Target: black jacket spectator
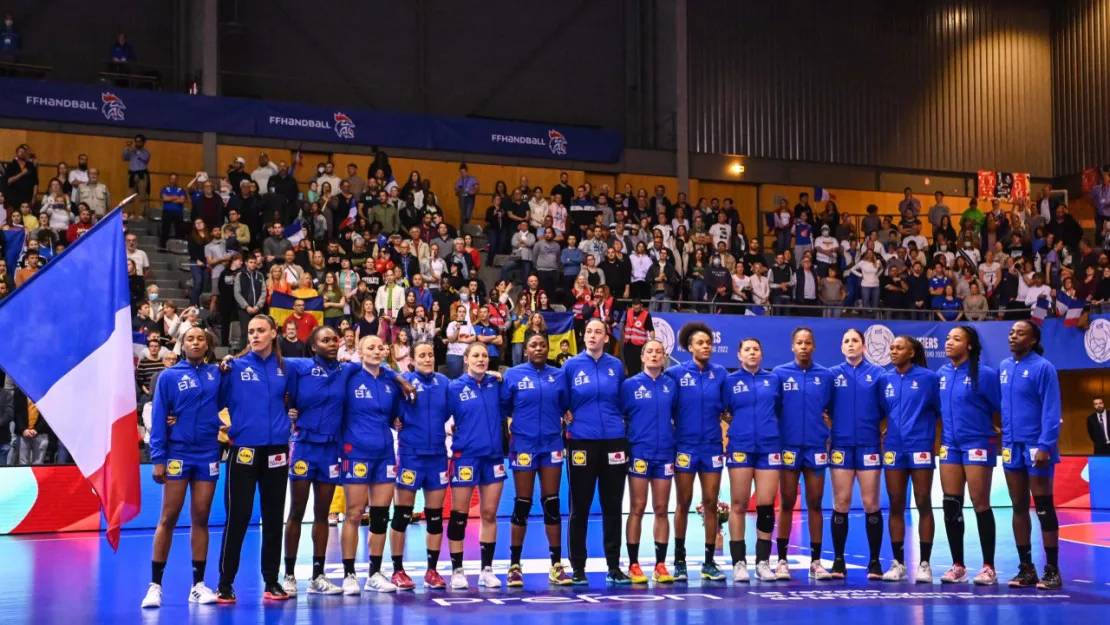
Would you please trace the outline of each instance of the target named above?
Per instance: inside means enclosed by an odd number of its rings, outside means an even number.
[[[631,263],[626,257],[619,260],[610,261],[608,258],[602,262],[600,268],[605,277],[605,283],[609,288],[612,295],[618,298],[623,298],[626,287],[630,284],[631,278]]]
[[[32,191],[40,184],[36,164],[30,160],[26,160],[22,166],[17,159],[13,159],[7,166],[4,173],[4,181],[7,186],[4,192],[7,206],[17,210],[23,202],[33,203]],[[8,182],[11,178],[20,174],[26,167],[27,173],[13,182]]]
[[[28,398],[22,390],[16,387],[12,396],[13,410],[13,420],[15,424],[15,430],[18,435],[21,435],[23,431],[29,428],[29,405]],[[34,426],[35,430],[40,434],[52,434],[52,430],[44,417],[40,412]]]
[[[284,335],[279,338],[279,350],[283,358],[298,357],[303,357],[305,354],[305,344],[299,340],[295,341],[289,341]]]
[[[1082,237],[1082,227],[1070,213],[1064,215],[1063,220],[1055,218],[1046,225],[1046,232],[1054,235],[1057,240],[1063,241],[1066,246],[1074,250],[1078,245],[1079,241]]]

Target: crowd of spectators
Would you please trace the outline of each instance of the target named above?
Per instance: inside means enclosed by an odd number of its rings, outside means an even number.
[[[357,164],[348,163],[342,178],[333,162],[320,163],[309,176],[262,153],[251,171],[244,157],[235,158],[221,177],[198,173],[182,186],[175,174],[151,200],[162,205],[157,244],[163,254],[173,240],[183,240],[190,280],[188,306],[161,298],[136,231],[126,236],[135,330],[147,334],[148,345],[138,360],[135,391],[141,403],[147,399],[159,372],[179,358],[179,337],[196,324],[210,327],[231,352],[242,348],[243,327],[253,314],[271,312],[275,293],[289,296],[293,307],[282,327],[281,351],[288,356],[303,355],[306,338],[320,321],[336,329],[342,340],[341,359],[357,360],[357,340],[374,333],[388,344],[390,366],[409,369],[413,344],[431,341],[448,375],[459,375],[466,344],[485,342],[496,365],[521,363],[526,332],[546,332],[545,312],[570,311],[579,330],[588,318],[602,318],[613,329],[615,352],[625,343],[640,344],[651,334],[651,313],[678,310],[727,314],[825,316],[857,315],[946,320],[1026,317],[1038,299],[1054,299],[1061,291],[1097,310],[1110,310],[1110,220],[1099,219],[1101,231],[1089,233],[1044,190],[1035,202],[1018,202],[1005,211],[997,200],[984,212],[974,198],[957,214],[938,191],[932,206],[923,207],[907,188],[897,218],[868,205],[862,216],[840,211],[834,199],[816,204],[803,192],[793,208],[784,197],[762,223],[745,223],[731,198],[702,198],[691,204],[682,192],[671,198],[662,185],[652,189],[569,184],[567,173],[550,189],[519,181],[479,181],[463,163],[453,186],[462,223],[449,221],[429,181],[417,170],[396,178],[386,154],[378,152],[364,176]],[[41,188],[35,154],[22,145],[4,171],[0,224],[27,230],[26,247],[16,268],[0,267],[0,299],[88,229],[112,207],[112,195],[84,154],[72,170],[63,162]],[[39,446],[37,435],[49,441],[49,427],[38,416],[25,418],[38,426],[14,430],[14,439],[32,439],[11,454],[14,461],[66,456],[56,444]],[[128,142],[122,153],[131,192],[148,192],[150,154],[141,135]],[[1109,173],[1091,196],[1099,208],[1110,203]],[[568,342],[556,363],[574,353]]]

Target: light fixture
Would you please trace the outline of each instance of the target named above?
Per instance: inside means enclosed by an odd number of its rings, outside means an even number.
[[[732,164],[730,168],[731,173],[738,176],[744,173],[745,169],[744,166],[737,162]]]

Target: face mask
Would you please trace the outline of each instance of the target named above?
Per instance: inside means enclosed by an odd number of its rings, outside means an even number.
[[[467,294],[460,294],[460,301],[465,302],[469,301],[469,295]]]
[[[160,298],[158,293],[153,293],[149,295],[149,300],[152,301],[156,301]]]
[[[948,248],[948,246],[946,245],[940,245],[938,249],[943,252],[944,250],[945,252]]]
[[[972,246],[972,242],[968,241],[964,243],[964,247],[967,248],[971,248]]]
[[[317,170],[319,174],[323,174],[325,171],[325,167],[322,166],[317,168],[319,169]]]

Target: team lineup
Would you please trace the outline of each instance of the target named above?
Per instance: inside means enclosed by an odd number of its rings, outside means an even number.
[[[963,550],[965,488],[969,493],[979,532],[982,565],[972,582],[993,585],[996,529],[989,498],[993,470],[1000,455],[1013,507],[1013,536],[1021,563],[1010,587],[1059,590],[1057,519],[1052,496],[1061,408],[1056,370],[1041,354],[1039,327],[1020,320],[1009,331],[1010,357],[994,368],[980,362],[982,347],[973,327],[954,327],[943,344],[948,363],[931,372],[918,339],[900,335],[891,343],[889,369],[866,361],[864,336],[854,329],[839,337],[845,361],[828,369],[812,361],[816,337],[809,328],[797,327],[790,338],[794,361],[766,370],[759,340],[742,339],[735,372],[712,363],[713,331],[702,322],[686,323],[676,338],[692,359],[668,368],[663,343],[649,339],[642,348],[642,371],[627,378],[623,362],[606,352],[607,328],[597,319],[585,325],[584,351],[559,367],[548,364],[548,337],[535,332],[524,339],[527,362],[497,374],[482,343],[467,346],[464,375],[453,381],[435,371],[434,347],[420,343],[413,348],[415,371],[398,374],[383,364],[387,349],[376,335],[359,341],[361,363],[338,362],[339,337],[329,326],[318,327],[308,340],[312,358],[281,358],[274,321],[260,314],[249,322],[245,352],[214,365],[212,337],[196,327],[183,335],[183,361],[161,374],[154,392],[150,445],[155,480],[163,485],[162,515],[154,538],[151,583],[141,606],[161,607],[163,575],[175,525],[191,491],[192,603],[234,603],[233,585],[257,492],[261,510],[264,599],[285,600],[299,592],[294,570],[309,494],[313,499],[311,595],[414,590],[402,557],[418,491],[423,491],[427,562],[425,589],[468,589],[462,551],[475,487],[478,495],[481,588],[501,588],[492,566],[497,538],[497,509],[510,472],[515,490],[510,525],[509,587],[524,586],[521,558],[529,518],[538,500],[550,554],[550,584],[587,585],[587,525],[595,493],[600,500],[607,584],[669,584],[689,579],[685,539],[697,479],[704,507],[705,550],[699,578],[722,583],[728,577],[715,558],[722,471],[730,473],[729,551],[733,582],[790,580],[787,552],[794,510],[803,483],[811,552],[810,579],[845,579],[849,511],[857,482],[865,513],[869,580],[933,582],[930,559],[935,527],[930,492],[939,460],[944,523],[953,562],[940,581],[963,584],[969,577]],[[223,463],[227,515],[215,592],[204,583],[208,546],[208,516]],[[339,485],[347,503],[340,537],[344,577],[338,585],[324,574],[329,508]],[[918,519],[919,563],[907,570],[905,508],[911,482]],[[831,569],[822,564],[822,503],[828,469],[834,504],[830,527],[834,551]],[[642,522],[649,500],[653,511],[654,565],[649,577],[639,562]],[[362,517],[368,508],[369,577],[361,588],[355,569]],[[1046,549],[1043,573],[1039,576],[1031,558],[1031,496]],[[879,491],[884,480],[889,501],[888,529],[893,561],[885,572],[879,562],[884,530]],[[560,487],[565,469],[569,487],[568,568],[563,561]],[[755,497],[754,573],[750,572],[745,534],[749,502]],[[445,532],[451,565],[449,581],[437,572]],[[381,569],[387,538],[393,562],[391,578]],[[222,462],[221,431],[231,444]],[[622,504],[627,486],[630,508],[626,519]],[[627,548],[628,567],[621,568],[621,546]],[[218,416],[225,407],[232,417],[228,426]],[[508,463],[502,435],[508,422]],[[678,503],[670,520],[671,489]],[[672,528],[675,554],[668,568]]]

